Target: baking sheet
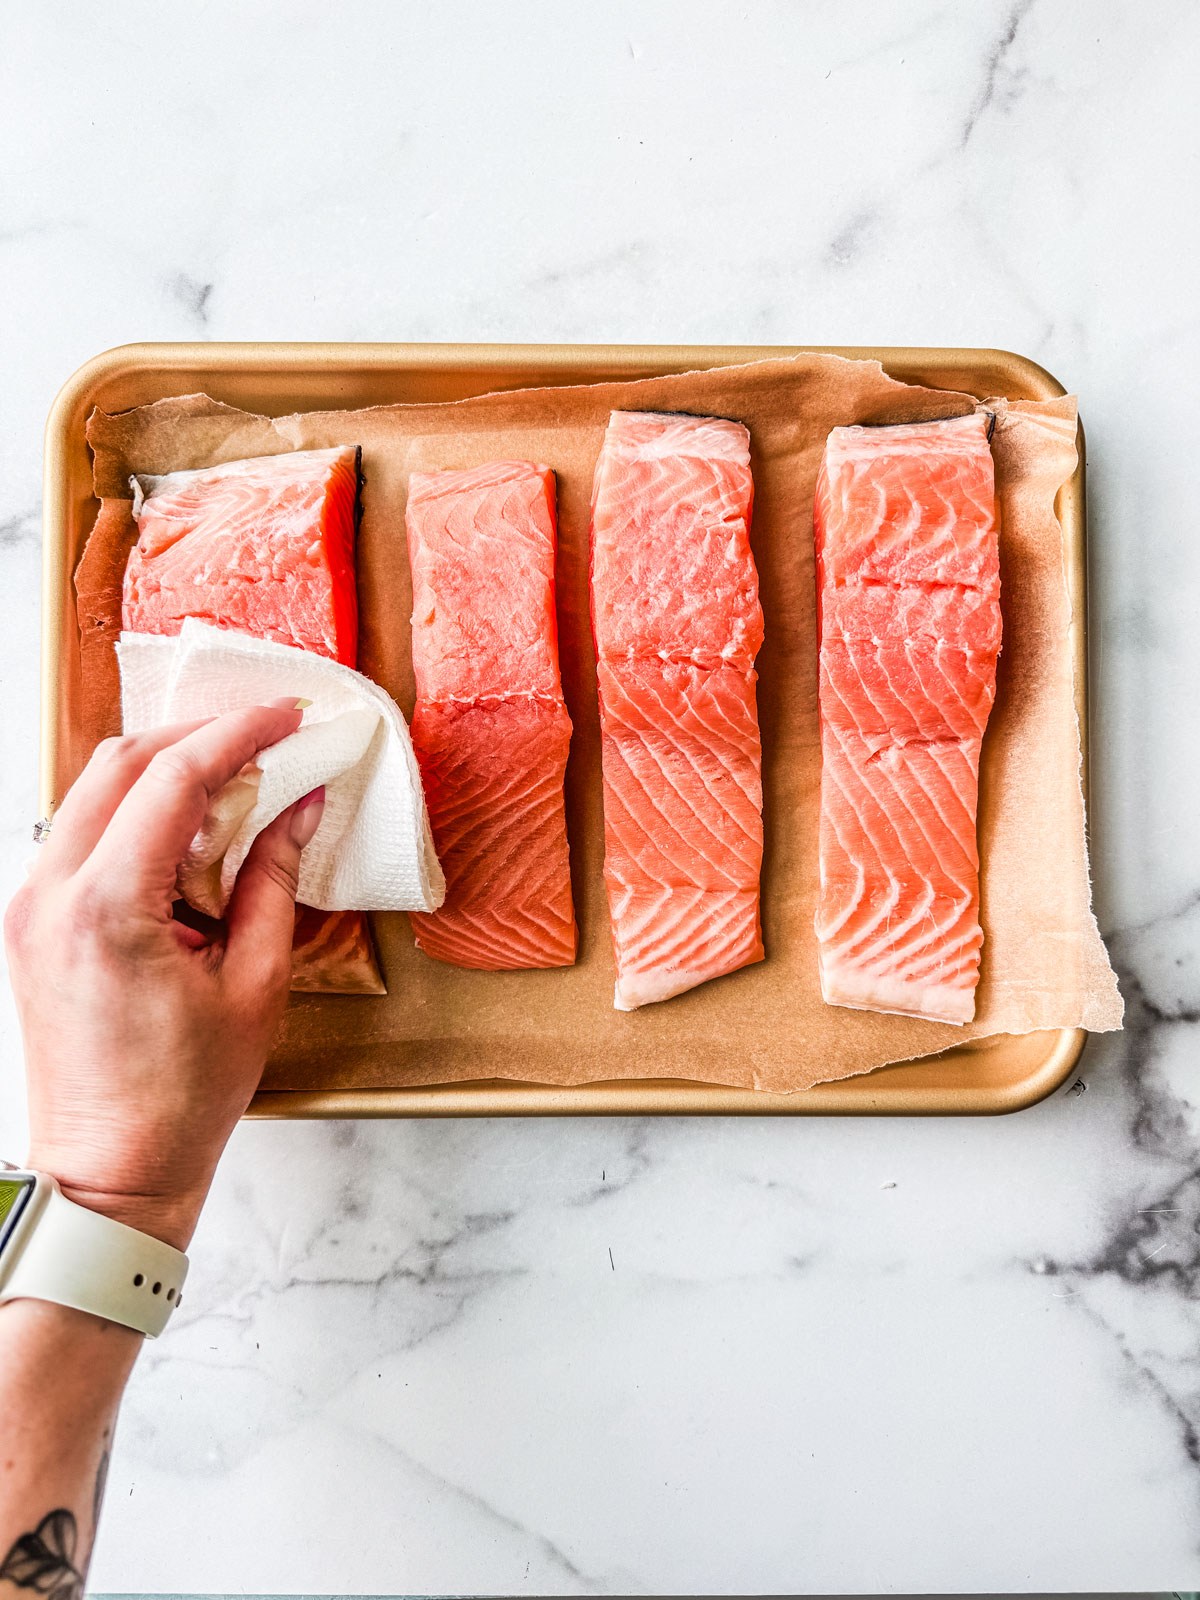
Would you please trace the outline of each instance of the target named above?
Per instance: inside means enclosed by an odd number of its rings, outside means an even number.
[[[173,403],[97,424],[97,488],[118,495],[127,470],[155,471],[276,450],[361,441],[367,477],[363,532],[364,666],[409,706],[407,564],[403,544],[403,491],[408,471],[514,455],[547,460],[559,473],[562,548],[559,575],[565,689],[577,730],[568,793],[583,959],[572,972],[482,975],[441,967],[414,951],[405,920],[377,918],[391,995],[382,1001],[301,1001],[292,1005],[267,1087],[339,1089],[498,1077],[578,1082],[599,1078],[683,1078],[791,1089],[1000,1029],[1114,1025],[1120,1003],[1088,907],[1063,542],[1051,510],[1055,489],[1072,472],[1074,427],[1070,407],[1007,408],[997,429],[998,485],[1005,516],[1006,649],[998,707],[986,745],[983,806],[985,956],[978,1021],[968,1030],[824,1007],[817,991],[811,927],[817,779],[811,529],[812,484],[827,428],[849,421],[884,422],[953,414],[975,403],[967,396],[897,386],[874,364],[809,357],[630,384],[489,396],[452,406],[418,406],[270,421],[203,402]],[[746,420],[756,443],[755,545],[769,637],[760,661],[767,811],[764,923],[768,962],[657,1008],[626,1016],[611,1012],[611,966],[600,864],[602,845],[594,682],[586,620],[586,511],[593,462],[610,408],[714,411]]]

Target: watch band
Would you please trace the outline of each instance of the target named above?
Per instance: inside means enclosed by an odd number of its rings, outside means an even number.
[[[87,1312],[155,1337],[161,1333],[178,1303],[188,1267],[188,1256],[161,1241],[65,1198],[53,1181],[39,1174],[39,1188],[45,1184],[45,1196],[19,1247],[19,1253],[0,1288],[0,1301],[25,1297],[46,1300]]]

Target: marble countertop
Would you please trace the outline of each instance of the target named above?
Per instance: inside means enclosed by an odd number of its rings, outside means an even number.
[[[201,9],[61,2],[10,10],[0,74],[0,136],[10,154],[0,228],[0,570],[4,589],[0,668],[8,759],[0,768],[0,892],[20,879],[34,816],[41,425],[58,385],[96,351],[128,340],[202,338],[977,344],[1026,352],[1079,392],[1090,445],[1094,890],[1130,1011],[1126,1033],[1090,1044],[1077,1082],[1034,1109],[1004,1120],[591,1121],[246,1125],[235,1135],[195,1246],[186,1312],[140,1362],[123,1417],[92,1580],[95,1590],[526,1593],[1200,1589],[1200,826],[1197,475],[1191,390],[1200,350],[1196,298],[1199,9],[1187,0],[774,3],[626,0],[591,6],[214,1]],[[0,1008],[0,1144],[23,1153],[18,1039],[7,993]]]

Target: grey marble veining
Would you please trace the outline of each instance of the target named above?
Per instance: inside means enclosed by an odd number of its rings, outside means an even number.
[[[1186,0],[759,4],[411,5],[220,0],[199,10],[64,3],[12,11],[0,66],[0,325],[5,359],[0,390],[0,679],[8,760],[0,766],[0,892],[16,884],[33,847],[40,429],[56,387],[95,351],[131,339],[282,338],[976,344],[1022,350],[1079,391],[1089,444],[1093,857],[1096,899],[1129,1007],[1127,1032],[1091,1044],[1078,1080],[1032,1111],[1000,1121],[642,1121],[245,1125],[235,1136],[197,1240],[187,1302],[168,1338],[146,1349],[122,1422],[93,1580],[96,1590],[506,1593],[1200,1589],[1200,827],[1197,475],[1190,397],[1200,344],[1195,306],[1198,10]],[[24,1128],[15,1027],[7,997],[0,1009],[0,1145],[20,1154]]]

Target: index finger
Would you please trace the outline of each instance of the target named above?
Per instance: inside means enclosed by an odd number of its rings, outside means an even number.
[[[118,806],[83,869],[83,874],[104,885],[114,898],[160,909],[160,902],[168,906],[180,863],[203,820],[211,800],[258,752],[298,729],[302,718],[300,710],[258,705],[218,717],[155,754]]]
[[[59,878],[68,876],[82,865],[101,836],[121,802],[158,750],[177,742],[210,719],[158,727],[140,734],[109,739],[99,744],[54,815],[53,824],[37,854],[34,870],[39,878]]]

